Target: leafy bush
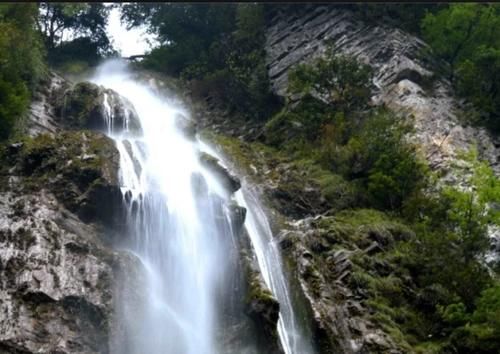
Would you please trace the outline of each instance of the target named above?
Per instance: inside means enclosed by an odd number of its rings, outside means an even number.
[[[36,4],[0,4],[0,140],[6,139],[11,133],[13,129],[27,108],[31,94],[40,80],[44,77],[45,69],[43,57],[44,53],[39,36],[34,29],[34,24],[37,13]]]
[[[124,17],[132,27],[148,23],[150,32],[157,34],[163,44],[148,55],[140,65],[180,77],[190,84],[193,94],[199,98],[211,97],[221,106],[248,118],[255,119],[265,119],[273,112],[279,103],[270,91],[265,62],[264,41],[264,17],[263,4],[202,4],[132,4],[124,6]]]
[[[310,64],[300,64],[290,75],[289,92],[303,96],[293,108],[286,107],[265,125],[264,134],[267,143],[287,149],[302,149],[307,156],[307,145],[312,146],[314,158],[327,169],[343,176],[349,180],[359,180],[364,187],[370,204],[378,208],[395,210],[400,208],[407,197],[418,192],[421,186],[425,183],[426,169],[424,164],[419,161],[415,148],[406,141],[406,135],[411,132],[410,124],[383,107],[377,108],[369,108],[371,80],[371,70],[353,58],[334,56],[330,49],[325,58],[318,58]]]
[[[318,96],[334,106],[337,111],[342,111],[346,112],[356,110],[360,110],[366,107],[370,97],[371,79],[372,72],[370,66],[362,64],[355,59],[350,57],[340,56],[335,56],[332,49],[329,47],[325,57],[319,57],[311,64],[300,64],[293,70],[289,74],[289,91],[293,93],[312,94]]]
[[[498,34],[500,30],[500,5],[492,4],[465,3],[467,4],[451,4],[435,14],[430,13],[425,16],[421,24],[424,37],[432,47],[435,53],[451,64],[450,76],[456,85],[458,92],[475,105],[476,109],[480,112],[479,121],[496,131],[500,131],[500,90],[499,86],[500,70],[500,38]]]

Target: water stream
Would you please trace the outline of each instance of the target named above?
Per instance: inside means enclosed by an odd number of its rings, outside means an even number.
[[[120,154],[120,178],[124,200],[128,208],[127,216],[129,243],[124,246],[141,260],[147,275],[144,307],[139,313],[129,314],[124,336],[120,354],[218,354],[226,351],[217,340],[217,333],[222,321],[222,313],[229,312],[232,281],[235,277],[234,259],[238,257],[238,251],[225,206],[231,196],[213,175],[199,163],[199,150],[212,150],[200,141],[186,138],[177,127],[176,122],[180,115],[188,116],[186,110],[177,103],[156,94],[148,87],[135,81],[123,62],[111,61],[102,65],[91,79],[94,83],[113,89],[132,103],[140,121],[143,133],[135,135],[128,131],[128,117],[124,122],[124,128],[117,131],[113,128],[113,111],[106,97],[105,101],[107,133],[115,142]],[[248,209],[245,225],[252,241],[260,269],[267,284],[280,303],[279,337],[286,354],[307,354],[312,352],[297,325],[278,250],[273,241],[268,222],[256,196],[246,187],[235,195],[237,202]]]

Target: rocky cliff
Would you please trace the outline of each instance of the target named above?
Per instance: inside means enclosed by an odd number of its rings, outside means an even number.
[[[1,152],[0,195],[0,310],[2,314],[0,321],[0,353],[109,353],[113,345],[110,340],[113,332],[121,331],[115,319],[116,293],[114,289],[121,285],[115,280],[141,272],[136,258],[124,252],[115,251],[108,246],[111,237],[118,237],[123,215],[120,209],[122,199],[117,177],[119,156],[113,142],[99,131],[81,130],[86,124],[77,125],[59,110],[56,102],[65,102],[65,107],[81,117],[90,116],[82,105],[76,105],[64,97],[75,91],[69,83],[56,74],[52,74],[49,81],[39,90],[31,107],[27,127],[27,136],[12,144],[3,147]],[[98,87],[87,84],[96,97],[77,95],[87,99],[96,119],[104,120],[104,107],[100,109],[103,96]]]
[[[392,249],[396,242],[413,239],[416,235],[405,226],[374,211],[361,210],[336,214],[331,212],[332,195],[325,195],[325,187],[318,184],[318,176],[323,173],[256,142],[260,127],[247,122],[236,126],[222,112],[203,106],[207,111],[198,113],[200,125],[208,128],[207,139],[216,142],[234,169],[247,178],[245,182],[258,185],[261,197],[269,206],[269,215],[273,221],[274,233],[282,248],[282,254],[296,280],[295,286],[305,297],[313,318],[313,337],[320,353],[410,353],[415,351],[404,339],[396,324],[386,316],[388,309],[368,299],[373,286],[396,300],[402,296],[398,291],[415,291],[411,275],[401,270],[396,260],[387,257],[386,251]],[[383,104],[413,120],[416,130],[413,137],[432,169],[440,172],[442,181],[453,184],[461,182],[464,170],[460,170],[459,153],[475,145],[483,158],[488,160],[496,173],[500,175],[500,141],[483,129],[464,124],[463,102],[456,98],[449,82],[440,75],[439,68],[442,63],[436,63],[426,52],[427,46],[423,41],[397,28],[368,24],[358,19],[349,9],[325,5],[298,6],[293,10],[277,10],[268,23],[266,31],[266,47],[268,72],[273,92],[285,99],[294,100],[287,92],[288,71],[299,63],[306,63],[324,54],[328,45],[333,46],[335,53],[353,55],[373,68],[375,89],[372,93],[372,105]],[[349,197],[341,181],[329,180],[329,189],[333,189],[334,205]],[[419,294],[419,300],[427,304],[429,294]]]
[[[369,24],[357,19],[353,12],[331,5],[323,5],[297,6],[294,12],[279,11],[272,17],[266,32],[266,47],[268,70],[273,89],[278,95],[286,96],[288,70],[298,63],[310,61],[325,52],[327,45],[332,45],[335,53],[351,55],[370,65],[374,70],[374,84],[376,89],[372,97],[373,104],[384,103],[393,110],[405,112],[409,116],[413,116],[416,129],[415,139],[420,145],[425,156],[433,168],[449,173],[450,181],[458,178],[450,172],[458,153],[472,145],[476,145],[484,158],[489,160],[496,172],[500,174],[500,140],[492,137],[483,129],[466,126],[463,122],[463,114],[461,102],[455,98],[449,82],[441,77],[437,64],[423,50],[428,49],[426,44],[421,40],[396,28]]]
[[[0,353],[137,353],[132,335],[140,332],[147,288],[143,266],[136,256],[115,247],[126,238],[126,212],[118,178],[120,156],[113,141],[103,133],[111,131],[141,134],[141,128],[137,115],[130,102],[113,91],[87,82],[73,83],[52,72],[49,78],[36,94],[26,122],[26,135],[0,148],[0,301]],[[266,287],[253,258],[249,239],[242,227],[246,210],[236,205],[223,205],[232,211],[229,216],[240,244],[241,255],[237,261],[238,272],[231,281],[232,291],[220,298],[227,305],[217,337],[228,353],[255,347],[258,353],[282,353],[276,331],[279,305]],[[200,160],[203,166],[212,172],[231,193],[240,188],[240,182],[223,167],[217,159],[205,153],[200,153]],[[180,130],[193,140],[196,128],[186,118],[179,116],[176,122]],[[200,193],[207,187],[204,181],[198,181]],[[145,73],[137,78],[148,81]]]

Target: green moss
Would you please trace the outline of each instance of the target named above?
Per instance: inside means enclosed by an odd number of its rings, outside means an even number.
[[[230,161],[244,174],[258,181],[262,178],[274,180],[278,178],[278,172],[272,169],[270,173],[264,176],[260,172],[264,170],[264,166],[274,167],[279,164],[287,161],[280,151],[273,148],[257,142],[250,143],[244,142],[236,138],[230,137],[204,130],[200,132],[201,138],[216,144],[222,151],[226,158]]]
[[[249,283],[249,290],[246,299],[246,303],[257,302],[270,305],[276,302],[271,292],[266,288],[262,287],[260,282],[256,275],[252,275],[252,278]]]
[[[90,121],[100,114],[100,90],[98,86],[89,82],[80,82],[74,86],[71,90],[66,91],[56,110],[61,117],[63,117],[66,125],[72,128],[84,128],[88,127]]]
[[[443,347],[446,343],[443,341],[439,342],[426,342],[420,343],[414,347],[415,353],[418,354],[439,354],[443,353]]]

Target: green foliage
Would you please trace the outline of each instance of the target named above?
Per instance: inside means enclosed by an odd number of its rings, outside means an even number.
[[[318,138],[323,126],[335,119],[332,115],[336,112],[330,110],[326,104],[308,95],[302,99],[294,109],[289,110],[286,108],[279,112],[266,123],[265,132],[266,142],[273,145],[277,145],[296,140],[304,139],[305,141],[314,142]]]
[[[443,311],[443,306],[438,306],[438,310],[442,313],[443,320],[447,323],[453,326],[458,326],[462,325],[468,321],[469,317],[467,313],[467,309],[463,303],[456,303],[448,305]]]
[[[382,110],[377,112],[366,120],[359,138],[360,144],[359,154],[363,160],[363,164],[368,171],[368,180],[367,189],[371,196],[373,205],[384,208],[394,209],[400,208],[409,195],[417,193],[425,183],[427,171],[426,165],[417,158],[415,147],[405,141],[406,136],[412,129],[409,123],[387,111]]]
[[[489,47],[497,47],[499,39],[497,35],[499,23],[498,13],[498,7],[494,5],[468,3],[464,4],[452,4],[447,8],[440,11],[436,14],[429,14],[422,20],[422,29],[425,37],[436,53],[454,65],[463,60],[468,58],[472,58],[477,48],[483,45]]]
[[[6,139],[20,120],[27,107],[32,92],[45,73],[44,54],[39,36],[34,29],[34,24],[37,13],[37,8],[35,4],[0,4],[0,140]]]
[[[12,84],[0,77],[0,140],[3,140],[7,138],[12,130],[16,122],[24,112],[29,101],[29,93],[24,82],[19,82]]]
[[[435,14],[429,14],[422,20],[422,30],[425,38],[432,47],[435,53],[451,64],[451,77],[454,81],[459,93],[471,101],[479,112],[479,121],[485,124],[493,130],[500,130],[500,89],[499,85],[500,71],[500,38],[498,34],[500,30],[500,6],[493,4],[466,3],[464,4],[452,4]]]
[[[39,3],[39,15],[37,21],[37,26],[42,36],[48,52],[48,59],[50,63],[57,66],[62,65],[67,61],[78,59],[86,62],[90,65],[94,65],[103,57],[114,55],[115,53],[106,32],[107,18],[109,14],[110,7],[102,3]]]
[[[461,353],[497,353],[500,342],[500,284],[497,284],[485,289],[477,300],[475,311],[471,314],[467,314],[463,313],[463,305],[459,304],[454,304],[447,307],[444,315],[446,320],[451,324],[461,325],[454,329],[450,337],[454,347]],[[451,323],[451,320],[456,322]]]
[[[293,70],[289,73],[289,89],[292,93],[311,94],[315,94],[335,106],[335,109],[339,111],[349,111],[362,109],[367,105],[370,97],[371,81],[371,67],[367,65],[362,64],[353,58],[338,56],[334,56],[332,49],[329,48],[325,57],[318,57],[311,65],[305,64],[300,64]]]
[[[311,157],[317,161],[326,169],[342,176],[348,180],[357,182],[364,188],[368,203],[378,208],[395,210],[401,207],[405,199],[412,194],[417,193],[425,182],[426,168],[417,156],[415,148],[406,141],[406,135],[411,131],[410,125],[386,109],[373,109],[361,115],[350,111],[347,119],[344,111],[335,111],[326,104],[307,94],[293,109],[285,108],[265,124],[264,135],[267,143],[278,146],[297,156]]]
[[[434,13],[446,6],[445,4],[433,3],[365,3],[363,4],[359,4],[351,5],[356,14],[363,20],[375,24],[381,24],[379,23],[389,24],[403,29],[412,33],[420,34],[420,28],[421,20],[429,13]]]
[[[194,96],[201,98],[209,97],[223,107],[249,118],[258,119],[266,118],[277,104],[270,93],[264,57],[264,17],[263,6],[258,4],[128,4],[123,6],[123,19],[132,27],[147,24],[150,32],[157,35],[162,45],[152,51],[140,65],[172,75],[180,77],[189,83]]]
[[[473,306],[474,300],[483,288],[488,285],[490,277],[487,270],[477,259],[483,257],[489,246],[487,228],[489,224],[499,224],[500,220],[498,211],[490,207],[490,203],[495,202],[498,198],[500,190],[500,183],[486,163],[477,161],[477,156],[473,152],[468,157],[474,172],[471,182],[474,190],[461,190],[451,187],[444,188],[438,197],[428,197],[425,203],[418,202],[420,209],[415,225],[419,237],[413,245],[417,263],[423,265],[427,271],[423,273],[419,279],[422,285],[439,284],[446,288],[452,295],[457,296],[469,309]]]

